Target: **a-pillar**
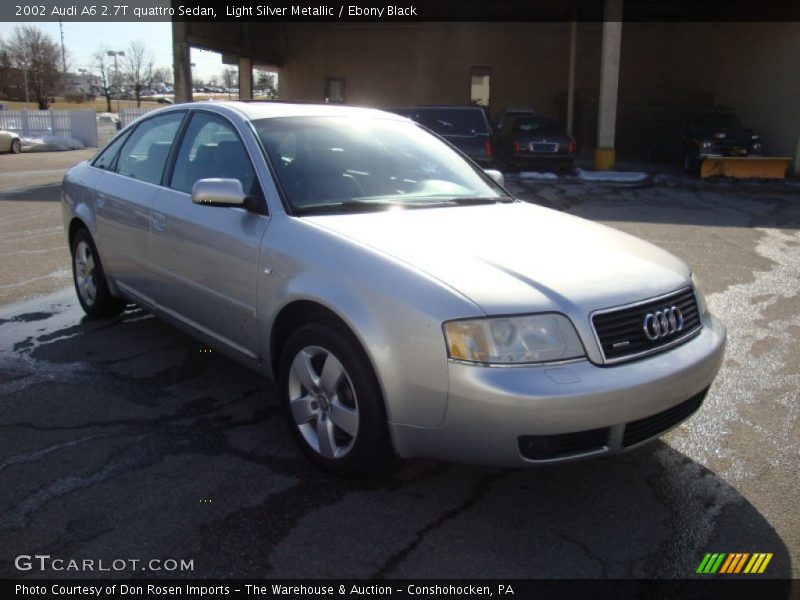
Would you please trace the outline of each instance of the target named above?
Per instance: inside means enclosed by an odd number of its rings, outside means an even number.
[[[239,57],[239,99],[253,99],[253,84],[252,63],[252,59],[243,57]]]
[[[190,47],[187,41],[186,23],[179,21],[172,21],[173,44],[174,96],[176,103],[188,102],[192,102],[192,77]]]
[[[600,91],[598,113],[597,147],[595,151],[595,169],[600,170],[609,170],[614,168],[615,160],[615,131],[616,123],[619,69],[622,27],[622,18],[623,0],[605,0],[605,7],[603,29],[601,57]]]

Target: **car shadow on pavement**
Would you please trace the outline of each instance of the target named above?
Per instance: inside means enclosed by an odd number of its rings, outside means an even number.
[[[192,572],[121,573],[125,576],[248,577],[367,577],[692,578],[705,552],[766,552],[774,555],[763,577],[791,577],[791,560],[784,542],[752,503],[721,477],[661,441],[617,457],[533,470],[507,470],[465,466],[425,460],[398,461],[382,475],[352,481],[326,475],[310,464],[294,445],[274,388],[257,375],[134,307],[113,320],[83,321],[74,300],[0,320],[0,397],[0,577],[108,576],[102,573],[18,572],[12,565],[16,555],[42,553],[65,558],[175,558],[193,560]]]
[[[0,192],[0,201],[34,201],[57,202],[61,200],[61,183],[56,184],[52,184],[22,188],[9,191]]]

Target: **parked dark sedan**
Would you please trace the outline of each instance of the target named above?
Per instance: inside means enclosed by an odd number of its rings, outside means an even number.
[[[576,142],[565,130],[558,120],[551,117],[520,114],[510,117],[498,135],[497,142],[498,156],[506,166],[516,168],[539,167],[555,167],[561,170],[569,170],[573,167],[576,151]]]
[[[388,108],[384,110],[410,118],[443,138],[475,161],[485,166],[494,165],[494,151],[491,129],[485,113],[480,107],[472,106],[454,106],[450,107],[426,107]]]
[[[686,172],[696,173],[703,159],[709,157],[738,156],[760,156],[763,151],[761,138],[751,130],[745,128],[733,113],[721,111],[692,111],[680,110],[662,114],[653,119],[649,127],[645,158],[652,161],[667,160],[682,162]]]

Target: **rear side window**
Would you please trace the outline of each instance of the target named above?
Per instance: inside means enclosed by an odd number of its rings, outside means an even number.
[[[113,166],[114,161],[118,153],[128,136],[124,134],[115,139],[102,150],[92,163],[94,167],[105,170],[110,170]]]
[[[194,114],[184,136],[175,163],[170,187],[189,194],[197,180],[207,178],[221,178],[236,179],[241,182],[243,191],[249,195],[259,195],[255,173],[245,148],[232,125],[224,119],[207,113],[198,112]]]
[[[408,116],[440,135],[477,135],[488,134],[489,130],[485,115],[481,109],[418,109]]]
[[[158,185],[161,181],[168,155],[175,138],[177,131],[184,116],[184,112],[175,112],[152,118],[138,125],[122,148],[116,170],[119,174]]]

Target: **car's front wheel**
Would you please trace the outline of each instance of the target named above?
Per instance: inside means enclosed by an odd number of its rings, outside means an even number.
[[[75,235],[72,242],[72,267],[74,284],[79,301],[85,313],[92,318],[110,317],[118,314],[124,309],[126,302],[119,298],[114,297],[109,291],[101,262],[96,248],[90,233],[85,229],[80,229]]]
[[[22,150],[21,141],[20,139],[14,139],[11,144],[10,152],[13,154],[17,154],[21,153]]]
[[[383,401],[377,381],[365,357],[352,338],[327,325],[312,323],[298,329],[289,337],[281,355],[280,372],[281,392],[286,405],[293,434],[305,454],[318,465],[331,472],[341,475],[357,475],[375,471],[387,462],[392,453]]]

